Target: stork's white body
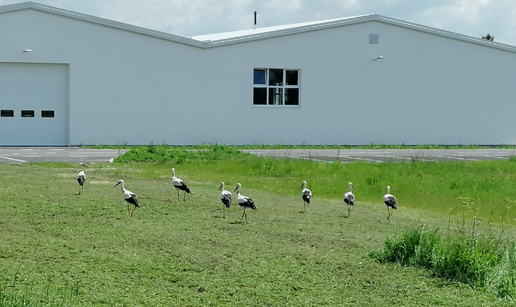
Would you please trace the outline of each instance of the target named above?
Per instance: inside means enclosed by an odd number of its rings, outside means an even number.
[[[246,208],[251,208],[249,209],[257,210],[253,200],[249,197],[240,194],[241,185],[242,184],[238,183],[236,189],[235,187],[235,191],[237,191],[237,201],[239,205],[239,206],[243,208],[243,213],[240,220],[245,216],[246,222],[247,222]]]
[[[304,210],[306,210],[306,205],[307,207],[310,203],[312,197],[312,193],[310,189],[306,188],[307,182],[305,181],[304,180],[301,187],[302,191],[302,198],[304,202]]]
[[[387,219],[388,221],[390,217],[393,213],[393,209],[397,209],[397,200],[395,196],[391,194],[390,193],[390,186],[387,186],[387,192],[384,196],[383,199],[388,211],[388,215]]]
[[[219,190],[221,190],[221,196],[220,194],[221,200],[222,202],[225,207],[226,209],[227,207],[228,211],[231,205],[232,198],[232,194],[231,192],[224,189],[224,182],[221,182],[221,186],[220,186]]]
[[[140,208],[138,199],[137,198],[136,194],[126,189],[125,189],[123,180],[119,180],[119,182],[114,186],[116,187],[117,185],[121,185],[121,189],[123,193],[124,199],[126,202],[128,206],[128,212],[130,217],[132,217],[133,213],[136,208]],[[134,208],[132,212],[130,210],[130,205],[134,205]]]
[[[344,201],[347,205],[348,209],[348,217],[350,214],[351,209],[354,205],[355,201],[355,197],[353,193],[352,192],[353,188],[353,184],[351,182],[347,185],[349,186],[349,191],[344,194]]]
[[[86,175],[84,169],[85,165],[84,163],[80,163],[82,170],[78,173],[77,178],[77,179],[79,186],[79,195],[80,195],[83,188],[84,184],[86,180]]]
[[[177,192],[178,196],[178,202],[179,200],[179,190],[184,191],[184,199],[182,200],[186,201],[185,200],[186,193],[191,194],[191,191],[182,179],[176,177],[175,174],[175,168],[172,168],[173,177],[172,175],[171,181],[175,188]]]

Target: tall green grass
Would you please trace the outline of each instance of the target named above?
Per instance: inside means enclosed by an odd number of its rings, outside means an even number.
[[[440,228],[425,229],[421,226],[409,228],[401,234],[388,237],[384,243],[384,249],[370,253],[370,256],[382,263],[392,262],[405,266],[411,266],[429,269],[434,276],[457,282],[465,283],[476,289],[490,291],[503,298],[514,298],[516,294],[516,285],[515,281],[516,271],[516,253],[514,241],[506,239],[502,240],[489,236],[481,236],[473,238],[452,232],[444,235]]]
[[[433,162],[420,161],[415,159],[407,163],[392,162],[378,163],[359,162],[353,163],[344,163],[337,161],[333,163],[321,163],[303,160],[296,160],[269,158],[261,158],[241,152],[232,146],[207,145],[196,148],[151,145],[134,147],[126,154],[117,158],[114,162],[121,163],[155,161],[155,172],[149,174],[150,177],[158,174],[164,178],[170,177],[170,170],[159,165],[166,162],[181,166],[177,170],[179,176],[186,174],[214,182],[224,181],[230,185],[241,182],[244,187],[261,189],[279,193],[294,195],[299,192],[293,188],[306,180],[315,197],[323,197],[331,199],[341,199],[343,194],[348,188],[348,182],[353,182],[357,200],[376,202],[381,201],[387,185],[391,186],[393,194],[397,197],[401,207],[416,208],[441,213],[468,217],[477,216],[483,220],[487,220],[506,223],[516,223],[516,191],[512,182],[516,182],[516,163],[509,161]]]
[[[174,161],[180,165],[185,162],[212,162],[222,160],[231,160],[242,157],[249,157],[250,155],[240,152],[237,148],[233,147],[218,145],[206,145],[191,147],[176,147],[165,145],[151,145],[145,146],[140,146],[132,147],[129,152],[116,158],[115,162],[157,162]]]

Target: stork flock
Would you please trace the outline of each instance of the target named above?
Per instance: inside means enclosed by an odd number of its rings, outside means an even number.
[[[387,221],[392,215],[394,209],[397,209],[397,200],[395,196],[390,193],[390,186],[387,186],[387,193],[383,196],[384,203],[387,208],[388,214]],[[347,204],[348,210],[348,217],[350,216],[351,210],[355,203],[355,196],[352,191],[353,189],[353,183],[349,182],[348,186],[349,190],[344,195],[343,201]],[[301,187],[302,191],[302,197],[305,206],[304,211],[309,204],[312,196],[312,192],[306,187],[307,183],[304,180]]]
[[[124,180],[119,180],[115,187],[120,184],[124,199],[127,204],[129,218],[132,217],[135,209],[140,207],[136,194],[126,189],[124,185]],[[243,211],[240,221],[245,217],[247,223],[247,218],[246,209],[258,210],[255,204],[250,197],[240,194],[241,186],[238,182],[234,192],[237,192],[237,202]],[[183,201],[186,201],[186,194],[191,194],[191,191],[182,179],[176,177],[175,168],[172,168],[172,174],[171,181],[177,192],[178,200],[180,200],[179,191],[184,191]],[[395,196],[390,193],[390,186],[387,186],[387,192],[383,197],[388,213],[387,220],[392,216],[394,209],[397,209],[397,200]],[[220,197],[223,204],[224,218],[226,210],[229,211],[232,200],[232,193],[225,189],[225,183],[221,182],[219,189],[221,192]],[[349,191],[344,194],[343,200],[347,206],[349,217],[355,202],[355,196],[352,192],[354,188],[352,182],[349,182],[348,187]],[[301,194],[304,206],[303,213],[309,207],[312,196],[312,191],[307,188],[307,182],[303,180],[301,187]],[[81,169],[77,176],[77,181],[79,185],[79,195],[81,194],[86,180],[86,176],[84,168],[87,167],[84,163],[80,163]],[[132,212],[130,209],[131,205],[134,206]]]

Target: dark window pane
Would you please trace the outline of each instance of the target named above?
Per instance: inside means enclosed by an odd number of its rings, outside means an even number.
[[[1,110],[1,112],[0,116],[3,117],[14,117],[14,110]]]
[[[42,110],[41,113],[41,117],[51,118],[55,117],[55,115],[54,110]]]
[[[291,90],[290,88],[285,90],[285,105],[299,105],[299,89],[296,88],[292,89]]]
[[[272,86],[279,86],[283,85],[283,70],[281,69],[269,69],[269,85]]]
[[[269,105],[283,105],[283,89],[281,88],[270,88],[269,91]]]
[[[267,89],[265,88],[254,88],[253,93],[253,104],[256,105],[266,105],[266,101]]]
[[[266,71],[264,70],[255,69],[254,72],[254,84],[266,85]]]
[[[286,85],[298,85],[298,71],[296,70],[287,70],[286,73]]]
[[[34,110],[22,110],[21,113],[21,117],[34,117]]]

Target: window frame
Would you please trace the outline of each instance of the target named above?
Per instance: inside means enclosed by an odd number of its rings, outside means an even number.
[[[15,116],[15,112],[14,110],[2,109],[4,110],[0,110],[0,117],[5,118],[14,118]]]
[[[20,117],[23,118],[34,118],[35,116],[35,110],[21,110],[20,113]]]
[[[41,110],[41,114],[40,112],[41,118],[55,118],[55,110]],[[52,116],[49,116],[50,115]]]
[[[300,83],[301,75],[301,69],[297,68],[275,68],[255,67],[253,70],[253,107],[283,107],[292,108],[301,106],[301,81]],[[290,97],[297,97],[297,104],[287,104],[289,91],[298,93]],[[274,80],[279,81],[275,85],[270,83],[275,79],[271,78],[271,73],[277,72],[281,70],[281,81],[278,77]],[[264,71],[265,77],[264,75],[264,83],[257,83],[257,71]],[[293,71],[297,79],[295,84],[286,84],[290,77]],[[264,100],[265,104],[257,104],[257,94],[260,94],[260,100],[265,96]],[[275,99],[271,98],[272,95],[281,96],[279,99]],[[259,81],[263,80],[263,79],[260,75]],[[263,90],[265,90],[265,95],[262,94]]]

